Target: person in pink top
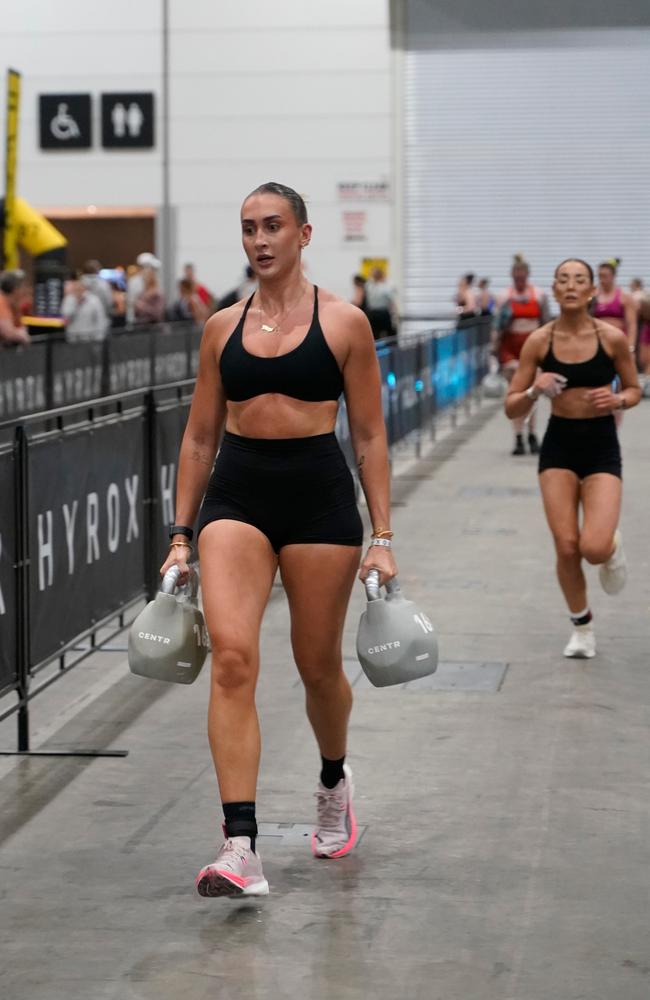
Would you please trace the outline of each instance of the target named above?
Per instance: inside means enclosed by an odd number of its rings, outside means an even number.
[[[598,271],[598,282],[597,292],[592,304],[592,314],[596,319],[600,319],[621,330],[627,335],[632,353],[636,350],[637,334],[637,306],[631,293],[627,292],[616,283],[617,270],[621,263],[620,258],[612,258],[600,264]]]

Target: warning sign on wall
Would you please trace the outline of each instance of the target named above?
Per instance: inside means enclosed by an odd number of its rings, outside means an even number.
[[[338,200],[348,202],[356,201],[367,202],[386,202],[390,201],[390,183],[386,180],[380,180],[378,181],[346,181],[337,183]]]
[[[367,213],[364,211],[342,211],[343,237],[345,242],[362,242],[367,240],[366,228],[367,220]]]

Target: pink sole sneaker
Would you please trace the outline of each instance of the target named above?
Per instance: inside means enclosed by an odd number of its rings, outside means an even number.
[[[209,866],[199,873],[196,880],[196,887],[199,894],[204,897],[221,897],[234,898],[255,895],[269,895],[269,889],[268,882],[264,879],[256,881],[241,879],[233,874],[213,869]]]
[[[320,783],[317,793],[317,826],[313,834],[311,843],[313,855],[320,859],[336,859],[344,857],[352,851],[358,839],[358,827],[352,804],[354,791],[352,772],[348,765],[344,765],[344,778],[332,789],[326,789]]]
[[[251,849],[250,837],[227,837],[219,852],[215,861],[201,869],[196,879],[196,887],[199,894],[204,897],[224,897],[233,898],[245,896],[261,896],[269,894],[269,885],[263,874],[260,856]]]

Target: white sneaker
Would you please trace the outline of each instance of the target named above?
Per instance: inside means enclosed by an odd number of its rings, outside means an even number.
[[[599,577],[602,588],[608,595],[616,595],[624,588],[627,578],[627,567],[625,555],[622,546],[621,532],[617,529],[614,536],[615,547],[614,551],[608,560],[599,567]]]
[[[317,825],[312,836],[312,850],[315,857],[333,859],[342,857],[349,853],[355,845],[358,835],[357,823],[352,806],[354,787],[351,768],[344,763],[344,776],[333,789],[327,789],[320,782],[316,793],[317,803]]]
[[[203,897],[229,897],[269,895],[268,883],[263,874],[260,856],[251,850],[250,837],[236,836],[227,839],[220,849],[215,861],[201,869],[196,879],[197,892]]]
[[[575,627],[570,639],[563,652],[564,656],[570,658],[593,658],[596,653],[595,635],[591,624]]]

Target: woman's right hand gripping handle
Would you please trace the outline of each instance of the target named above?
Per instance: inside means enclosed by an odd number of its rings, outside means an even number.
[[[187,583],[190,572],[189,563],[192,552],[192,547],[187,541],[173,540],[170,546],[169,553],[160,570],[161,578],[174,565],[179,566],[180,574],[177,585],[180,587]]]
[[[567,381],[566,377],[560,374],[551,372],[542,372],[536,379],[533,386],[537,393],[545,395],[548,399],[553,399],[562,393],[566,386]]]

